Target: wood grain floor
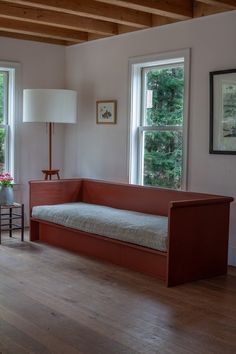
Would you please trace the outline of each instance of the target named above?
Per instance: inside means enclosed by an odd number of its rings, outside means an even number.
[[[16,354],[27,353],[53,353],[68,354],[72,353],[91,354],[153,354],[157,353],[164,354],[219,354],[236,353],[236,269],[230,268],[229,275],[167,289],[161,281],[117,267],[38,243],[21,242],[16,234],[13,239],[4,236],[0,251],[0,353],[12,353]]]

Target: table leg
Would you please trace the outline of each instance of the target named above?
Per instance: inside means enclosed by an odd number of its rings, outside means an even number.
[[[9,212],[9,236],[12,237],[12,208],[10,205]]]
[[[1,205],[0,208],[0,245],[1,243],[1,237],[2,227],[1,222],[2,224],[2,214]]]
[[[22,204],[21,209],[21,241],[24,241],[24,204]]]

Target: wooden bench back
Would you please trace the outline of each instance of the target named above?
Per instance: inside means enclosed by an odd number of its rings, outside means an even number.
[[[65,203],[81,201],[88,203],[104,205],[116,208],[130,210],[158,215],[168,216],[168,211],[170,206],[170,202],[179,201],[202,201],[215,198],[220,199],[223,197],[204,194],[189,192],[178,191],[160,188],[108,182],[85,179],[67,179],[63,180],[41,181],[30,181],[30,209],[36,205],[45,205]]]
[[[140,212],[166,216],[168,215],[169,203],[172,201],[180,201],[212,198],[212,196],[205,194],[186,192],[170,190],[161,188],[123,184],[106,182],[84,179],[82,188],[83,192],[82,197],[83,201],[88,203],[104,205],[116,208],[136,211]]]

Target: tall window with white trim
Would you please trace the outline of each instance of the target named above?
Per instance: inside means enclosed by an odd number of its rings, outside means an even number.
[[[187,135],[187,114],[188,96],[186,91],[188,88],[188,67],[186,53],[182,56],[162,57],[160,59],[135,63],[131,63],[131,129],[130,133],[131,153],[130,179],[131,183],[136,183],[176,189],[186,189]]]
[[[16,180],[15,152],[16,148],[15,130],[18,112],[19,112],[18,102],[19,98],[19,78],[19,63],[4,62],[0,62],[0,172],[8,171],[14,178]]]
[[[9,127],[8,122],[8,102],[9,82],[9,78],[8,71],[1,70],[0,73],[0,172],[2,172],[6,170],[8,170],[8,164],[9,160],[8,157],[8,153],[9,149],[8,144],[9,141],[8,136]]]

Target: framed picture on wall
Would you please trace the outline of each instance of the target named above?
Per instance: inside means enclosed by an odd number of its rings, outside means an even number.
[[[108,100],[104,101],[97,101],[96,104],[96,116],[97,114],[96,120],[97,124],[114,124],[116,123],[116,119],[117,101],[115,100]]]
[[[236,69],[232,69],[230,70],[218,71],[210,72],[210,153],[215,154],[236,154]]]

